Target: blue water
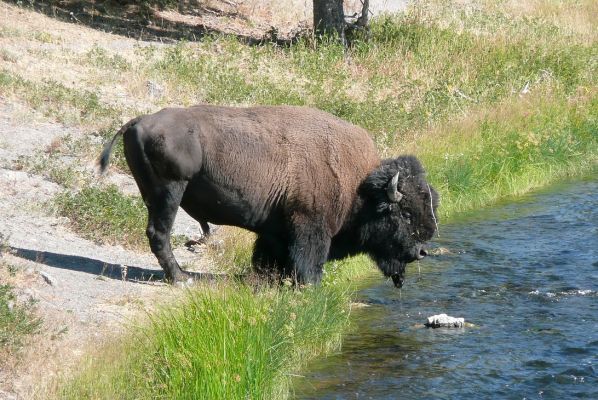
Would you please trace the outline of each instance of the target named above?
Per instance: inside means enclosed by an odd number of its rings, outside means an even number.
[[[297,399],[560,399],[579,398],[598,399],[598,179],[563,185],[466,216],[458,221],[440,227],[440,235],[431,246],[445,249],[444,253],[409,266],[407,282],[401,291],[378,279],[372,282],[373,286],[359,293],[358,300],[370,306],[353,311],[353,330],[345,340],[342,351],[310,366],[302,378],[297,378],[294,386]],[[463,318],[477,327],[461,329],[429,329],[421,327],[427,316],[441,313]]]

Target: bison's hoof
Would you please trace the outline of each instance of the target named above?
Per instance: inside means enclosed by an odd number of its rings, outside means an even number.
[[[184,288],[192,286],[196,281],[197,280],[190,274],[182,274],[182,275],[175,278],[173,282],[174,285],[178,287]]]
[[[197,277],[190,273],[184,271],[180,271],[182,272],[178,273],[173,277],[167,277],[166,280],[174,286],[183,288],[184,287],[189,287],[193,285],[197,281]]]

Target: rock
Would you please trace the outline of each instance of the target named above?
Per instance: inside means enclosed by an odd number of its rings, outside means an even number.
[[[0,399],[9,400],[16,400],[18,399],[16,395],[12,393],[6,392],[2,390],[0,390]]]
[[[440,314],[438,315],[434,315],[427,318],[427,322],[424,326],[431,328],[437,328],[441,327],[452,328],[461,328],[465,326],[464,318],[457,318],[449,316],[446,314]]]
[[[45,281],[45,282],[51,286],[56,286],[56,281],[54,277],[53,277],[49,274],[47,272],[41,271],[40,274]]]
[[[454,254],[451,250],[445,247],[440,247],[433,249],[429,250],[429,254],[433,256],[452,255]]]
[[[164,90],[162,86],[157,83],[150,80],[146,81],[146,85],[149,97],[153,99],[162,97]]]

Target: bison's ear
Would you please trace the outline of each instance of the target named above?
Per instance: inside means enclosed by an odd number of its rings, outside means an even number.
[[[388,197],[390,201],[396,203],[400,201],[403,197],[402,193],[398,191],[398,187],[399,171],[398,171],[389,182],[386,189]]]

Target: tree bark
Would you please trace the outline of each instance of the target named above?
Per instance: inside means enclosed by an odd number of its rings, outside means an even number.
[[[343,0],[313,0],[314,31],[316,35],[336,35],[345,45],[345,22],[343,4]]]

